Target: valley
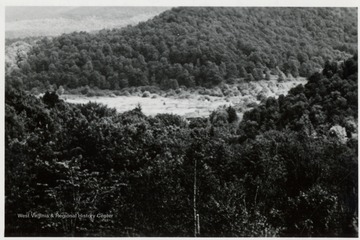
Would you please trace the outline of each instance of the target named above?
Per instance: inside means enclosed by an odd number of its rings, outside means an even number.
[[[176,114],[187,118],[192,117],[208,117],[211,112],[222,106],[233,106],[237,111],[240,116],[247,110],[260,103],[261,97],[264,99],[268,97],[277,97],[282,94],[286,95],[290,89],[300,84],[306,85],[307,80],[304,78],[298,78],[279,83],[276,79],[268,80],[262,80],[257,82],[243,83],[223,86],[223,88],[218,88],[214,91],[209,90],[208,94],[202,90],[197,89],[187,90],[180,90],[171,94],[165,91],[159,94],[154,93],[150,93],[147,97],[143,97],[143,92],[136,93],[131,96],[117,96],[113,94],[110,96],[96,96],[90,97],[82,95],[65,94],[60,97],[69,103],[84,104],[91,102],[95,102],[103,104],[111,108],[115,108],[119,113],[131,110],[140,105],[144,114],[151,116],[161,113]],[[230,95],[224,97],[224,93]]]
[[[5,129],[4,133],[5,151],[5,237],[147,237],[358,237],[358,9],[354,7],[176,7],[172,8],[52,7],[6,8],[5,79]],[[53,215],[65,217],[59,218],[41,217]]]

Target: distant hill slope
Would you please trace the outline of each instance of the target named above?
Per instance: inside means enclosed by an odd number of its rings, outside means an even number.
[[[170,7],[6,7],[6,38],[19,38],[39,36],[56,36],[65,33],[70,33],[74,31],[95,31],[107,28],[117,28],[136,24],[141,21],[145,21],[166,10]]]
[[[82,32],[63,35],[50,40],[46,39],[39,42],[29,54],[28,60],[19,63],[21,72],[25,74],[24,83],[26,88],[45,87],[50,84],[62,85],[72,88],[87,85],[104,89],[117,89],[129,86],[150,85],[158,85],[164,88],[176,88],[182,85],[189,87],[197,85],[209,87],[225,82],[231,83],[239,77],[250,81],[263,79],[272,74],[277,74],[281,80],[285,75],[301,76],[305,77],[322,68],[327,61],[343,59],[357,52],[357,9],[353,8],[235,8],[181,7],[171,9],[148,21],[121,29],[103,30],[96,34],[90,34]]]

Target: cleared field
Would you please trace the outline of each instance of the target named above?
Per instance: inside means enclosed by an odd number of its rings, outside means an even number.
[[[209,96],[210,100],[202,100],[194,98],[185,99],[181,99],[173,97],[168,97],[146,98],[135,96],[102,97],[87,97],[79,95],[65,95],[61,97],[71,103],[79,103],[96,102],[101,103],[108,106],[108,107],[115,108],[118,112],[122,112],[134,109],[140,103],[143,113],[147,115],[155,115],[159,113],[171,113],[176,114],[187,117],[194,116],[200,117],[204,116],[208,116],[211,112],[220,106],[225,105],[233,105],[233,102],[227,102],[224,98],[218,97],[210,97]]]
[[[258,99],[258,95],[261,94],[267,97],[272,96],[277,97],[281,94],[285,94],[293,87],[297,85],[306,83],[306,79],[300,78],[278,84],[276,80],[266,81],[262,81],[238,84],[230,87],[228,91],[232,91],[232,96],[223,96],[223,97],[204,95],[199,95],[197,91],[189,93],[187,98],[184,98],[179,95],[177,96],[167,97],[152,94],[148,97],[134,96],[118,96],[112,97],[108,96],[98,97],[89,97],[82,95],[63,95],[60,97],[68,102],[82,104],[90,102],[95,102],[103,104],[115,109],[119,112],[122,112],[134,109],[139,103],[144,114],[153,116],[159,113],[171,113],[187,117],[204,117],[209,115],[214,110],[221,106],[234,106],[241,117],[243,112],[249,109],[252,104],[261,102]]]

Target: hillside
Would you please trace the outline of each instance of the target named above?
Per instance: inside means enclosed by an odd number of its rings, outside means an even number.
[[[266,104],[264,103],[245,113],[243,122],[240,125],[240,131],[248,137],[253,137],[257,135],[261,132],[268,131],[272,129],[279,129],[288,128],[315,137],[326,133],[333,126],[339,125],[346,130],[344,137],[350,137],[357,132],[358,106],[358,58],[356,54],[351,58],[338,64],[332,64],[326,65],[322,73],[316,73],[310,77],[306,85],[299,85],[290,90],[286,96],[282,95],[277,99],[271,97],[266,100]]]
[[[140,107],[121,113],[97,103],[71,104],[62,100],[54,93],[47,92],[43,97],[38,98],[19,89],[9,88],[5,93],[5,236],[20,237],[36,236],[99,237],[275,237],[358,237],[358,179],[357,98],[358,64],[356,55],[338,64],[334,62],[327,65],[321,73],[316,73],[309,78],[309,82],[292,89],[288,95],[274,98],[263,99],[259,106],[244,115],[244,120],[238,124],[236,113],[232,107],[213,112],[209,118],[187,120],[172,114],[144,115]],[[44,216],[23,218],[18,216],[29,212]],[[194,221],[200,232],[194,231]],[[194,219],[198,213],[199,226]],[[83,217],[84,213],[95,217]]]
[[[42,36],[57,36],[66,33],[70,33],[76,31],[84,31],[91,32],[100,30],[106,28],[120,28],[129,25],[134,25],[142,21],[145,21],[170,8],[168,7],[33,7],[7,7],[5,18],[5,36],[9,39]]]
[[[326,61],[343,59],[357,52],[357,10],[350,8],[220,8],[180,7],[166,11],[148,21],[121,29],[103,30],[95,34],[76,32],[49,39],[43,39],[29,52],[27,60],[19,63],[21,73],[17,72],[17,76],[23,74],[27,77],[22,77],[23,85],[26,89],[38,88],[45,89],[51,84],[62,85],[69,88],[75,88],[87,85],[104,89],[119,89],[130,86],[157,85],[164,89],[175,88],[182,85],[187,87],[200,86],[211,87],[221,83],[232,83],[241,77],[249,81],[267,78],[271,74],[278,75],[280,80],[290,75],[307,77],[323,68]]]

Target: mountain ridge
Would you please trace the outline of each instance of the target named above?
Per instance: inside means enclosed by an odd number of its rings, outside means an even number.
[[[357,52],[357,23],[355,17],[357,13],[354,9],[345,8],[252,8],[179,7],[164,12],[150,20],[120,29],[102,30],[96,34],[77,32],[39,41],[29,54],[29,60],[19,64],[20,72],[28,72],[24,85],[29,89],[53,84],[74,88],[88,85],[102,89],[119,89],[131,86],[155,85],[165,89],[175,89],[182,85],[187,87],[200,86],[211,87],[223,82],[232,83],[237,78],[244,78],[249,81],[260,80],[271,74],[279,76],[279,80],[293,76],[307,77],[322,68],[326,62],[346,58]]]

